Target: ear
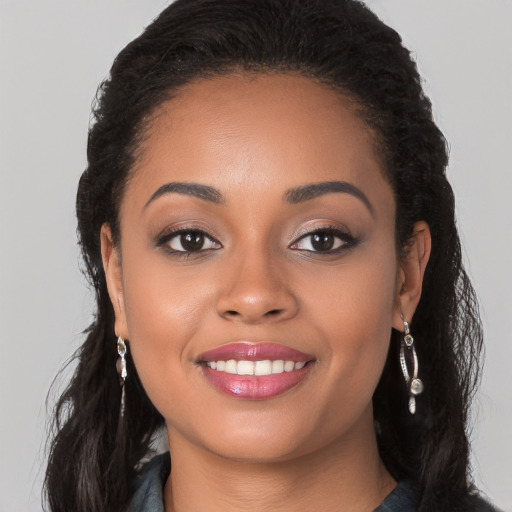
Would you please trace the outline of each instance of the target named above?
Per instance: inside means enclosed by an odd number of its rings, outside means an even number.
[[[419,221],[414,226],[413,233],[406,246],[404,252],[397,277],[396,298],[396,302],[393,314],[393,327],[400,331],[404,330],[404,319],[410,324],[421,296],[422,286],[425,269],[429,259],[431,250],[431,236],[429,227],[425,221]]]
[[[128,339],[129,335],[127,325],[124,298],[121,263],[119,249],[114,246],[112,234],[109,224],[103,224],[100,234],[102,260],[104,269],[109,296],[115,312],[115,335],[124,339]]]

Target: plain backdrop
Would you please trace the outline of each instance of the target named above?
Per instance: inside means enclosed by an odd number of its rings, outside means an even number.
[[[46,413],[45,398],[55,374],[80,343],[82,330],[89,324],[92,300],[80,273],[73,208],[77,182],[85,164],[86,137],[91,105],[98,83],[106,76],[114,56],[168,3],[162,0],[0,0],[0,461],[0,512],[40,511],[40,491],[43,472]],[[458,202],[458,219],[469,270],[481,300],[487,343],[487,355],[482,387],[475,404],[473,425],[474,477],[483,491],[505,510],[512,511],[512,489],[510,465],[512,458],[512,411],[510,393],[512,346],[510,333],[512,274],[510,266],[512,251],[512,98],[512,0],[368,0],[368,4],[403,36],[404,42],[415,55],[440,126],[451,146],[450,176]]]

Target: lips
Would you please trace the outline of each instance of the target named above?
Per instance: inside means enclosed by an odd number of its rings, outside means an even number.
[[[266,342],[262,343],[239,342],[222,346],[204,353],[200,357],[203,373],[209,382],[222,393],[241,399],[262,400],[275,397],[287,391],[302,382],[308,375],[315,357],[279,344]]]

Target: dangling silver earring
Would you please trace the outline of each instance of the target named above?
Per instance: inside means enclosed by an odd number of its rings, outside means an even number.
[[[415,414],[416,410],[416,396],[422,393],[424,388],[423,383],[418,377],[418,360],[414,345],[414,339],[410,333],[409,325],[407,321],[404,320],[403,315],[401,315],[404,326],[404,335],[401,341],[400,348],[400,363],[404,379],[406,383],[409,396],[408,409],[411,414]],[[412,366],[412,377],[409,372],[409,366]]]
[[[122,337],[119,336],[117,340],[117,351],[119,355],[116,362],[116,366],[117,372],[119,376],[119,381],[121,389],[121,399],[120,414],[121,418],[124,414],[125,408],[125,386],[124,386],[127,375],[127,370],[126,361],[125,357],[127,349],[126,345]]]

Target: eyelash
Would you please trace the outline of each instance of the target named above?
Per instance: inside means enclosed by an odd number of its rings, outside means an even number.
[[[329,255],[336,254],[349,249],[358,243],[358,239],[338,227],[332,226],[327,226],[318,228],[303,234],[288,247],[293,250],[307,252],[315,254],[322,254]],[[181,227],[166,233],[159,237],[156,243],[156,247],[164,247],[170,254],[186,257],[191,255],[222,248],[222,244],[202,229],[190,227]],[[184,235],[191,235],[203,237],[203,240],[217,246],[204,248],[204,242],[198,250],[186,250],[181,244],[182,250],[176,249],[171,247],[170,242]],[[298,247],[301,241],[306,241],[309,237],[311,247],[313,247],[312,238],[316,235],[324,235],[331,236],[338,239],[338,246],[333,249],[320,250],[308,249]]]
[[[358,239],[338,227],[332,226],[326,226],[324,227],[317,228],[302,235],[290,246],[290,249],[295,250],[303,250],[301,251],[317,254],[323,254],[328,255],[337,254],[353,247],[358,243]],[[313,245],[311,239],[316,235],[321,235],[319,234],[332,236],[340,241],[339,245],[333,249],[328,249],[324,251],[311,249],[301,249],[297,247],[300,242],[304,240],[310,239],[310,245]]]
[[[156,243],[156,247],[164,247],[170,254],[187,257],[193,254],[212,250],[216,250],[222,247],[220,243],[205,231],[201,229],[190,227],[182,227],[168,232],[159,237]],[[201,247],[200,249],[194,251],[186,250],[187,249],[182,250],[171,248],[170,242],[184,235],[191,235],[200,236],[210,243],[219,246],[217,247],[210,247],[205,249]]]

